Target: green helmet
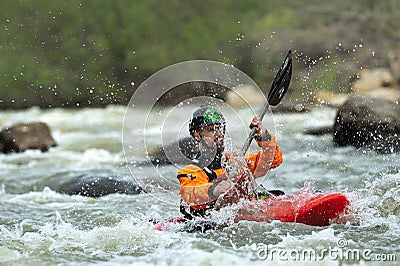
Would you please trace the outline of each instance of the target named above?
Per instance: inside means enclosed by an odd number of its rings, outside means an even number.
[[[218,124],[225,126],[226,121],[225,120],[224,116],[215,108],[211,106],[207,105],[203,106],[202,106],[194,112],[190,121],[189,127],[189,131],[191,135],[197,130],[205,126],[211,125]]]

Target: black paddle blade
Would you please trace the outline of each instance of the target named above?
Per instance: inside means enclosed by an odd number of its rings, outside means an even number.
[[[274,106],[275,106],[280,103],[280,102],[286,93],[288,89],[291,80],[292,72],[292,54],[290,49],[283,63],[275,77],[272,83],[270,91],[267,98],[269,105]]]

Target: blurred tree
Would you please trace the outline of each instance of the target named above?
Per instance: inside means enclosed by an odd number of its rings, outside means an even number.
[[[308,75],[311,83],[316,79],[327,88],[341,76],[349,77],[362,66],[386,64],[387,50],[395,50],[400,39],[398,28],[400,21],[398,5],[400,0],[376,1],[367,0],[334,2],[330,1],[246,0],[235,2],[224,0],[216,1],[128,1],[63,0],[57,1],[33,0],[9,1],[0,12],[1,21],[0,34],[0,67],[1,71],[0,88],[0,108],[15,108],[36,105],[44,107],[64,106],[64,107],[105,105],[111,103],[126,103],[140,83],[152,74],[166,66],[186,60],[206,59],[230,63],[244,71],[263,87],[269,83],[288,48],[295,50],[298,63],[293,85],[300,80],[304,89],[308,86],[299,75]],[[337,66],[329,63],[334,56]],[[326,71],[326,67],[334,67],[333,71]],[[348,81],[344,81],[340,87],[345,87]]]

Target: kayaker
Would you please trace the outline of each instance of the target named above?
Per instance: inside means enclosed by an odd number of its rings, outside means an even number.
[[[225,119],[221,112],[214,107],[206,105],[202,106],[193,113],[189,126],[189,131],[192,137],[198,142],[200,151],[190,164],[179,170],[177,176],[180,183],[181,204],[180,210],[184,215],[186,219],[191,219],[195,216],[203,216],[207,214],[207,210],[213,208],[219,196],[223,194],[222,203],[225,205],[238,202],[242,198],[246,196],[245,185],[246,178],[244,178],[245,172],[249,170],[255,178],[265,176],[269,170],[278,166],[282,163],[282,153],[273,135],[267,131],[258,117],[254,117],[249,128],[257,127],[256,133],[254,138],[261,150],[256,153],[246,155],[245,163],[236,162],[239,166],[236,175],[234,175],[233,180],[228,180],[229,170],[234,162],[235,155],[224,153]]]

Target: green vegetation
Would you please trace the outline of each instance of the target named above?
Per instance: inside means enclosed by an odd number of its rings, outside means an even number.
[[[147,77],[166,66],[186,60],[204,59],[231,63],[249,75],[262,87],[268,87],[287,50],[291,49],[296,52],[292,85],[296,97],[312,95],[314,91],[321,88],[336,91],[347,91],[351,81],[360,69],[387,65],[387,54],[399,48],[400,0],[375,1],[371,0],[346,1],[308,0],[291,1],[287,0],[199,1],[183,1],[179,0],[161,1],[154,0],[142,1],[118,0],[114,1],[76,0],[63,1],[27,0],[14,1],[8,0],[0,11],[1,22],[0,33],[0,108],[18,108],[31,106],[52,107],[100,106],[112,103],[126,104],[135,90]]]

